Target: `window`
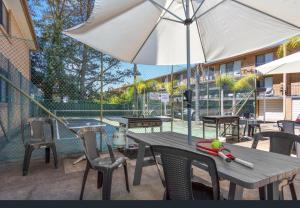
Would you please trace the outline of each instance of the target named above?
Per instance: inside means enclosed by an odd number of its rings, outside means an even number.
[[[3,0],[0,0],[0,25],[4,28],[7,33],[9,33],[9,20],[8,11],[3,2]]]
[[[241,61],[233,61],[235,62],[231,62],[224,64],[223,63],[220,67],[220,70],[221,74],[230,74],[236,76],[240,76],[241,74]]]
[[[210,67],[206,69],[205,72],[205,79],[208,80],[214,80],[215,78],[215,71],[214,67]]]
[[[266,53],[268,54],[264,54],[256,56],[256,66],[260,66],[270,62],[274,60],[274,56],[273,53]]]

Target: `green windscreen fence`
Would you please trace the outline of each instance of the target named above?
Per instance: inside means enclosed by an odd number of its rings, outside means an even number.
[[[102,54],[75,41],[71,40],[60,46],[50,47],[42,44],[38,51],[29,53],[28,44],[32,44],[27,40],[11,37],[8,41],[7,37],[0,36],[0,74],[12,83],[17,88],[14,88],[4,80],[0,78],[0,161],[22,161],[24,154],[24,145],[20,136],[21,121],[34,117],[46,117],[50,115],[27,96],[42,104],[49,111],[61,119],[72,121],[76,119],[83,124],[87,122],[101,121],[107,124],[106,130],[111,140],[115,133],[119,131],[119,124],[111,119],[112,117],[133,116],[160,116],[173,118],[172,122],[163,123],[163,131],[172,131],[187,134],[187,111],[183,96],[186,86],[186,73],[183,67],[177,66],[164,68],[164,73],[158,77],[155,72],[124,63]],[[217,87],[214,80],[196,79],[195,72],[196,68],[193,68],[192,76],[193,96],[192,110],[193,122],[193,135],[199,137],[203,134],[201,125],[198,121],[202,116],[211,115],[230,114],[234,106],[233,97],[235,95],[237,107],[240,109],[239,116],[244,112],[255,113],[254,96],[250,95],[253,89],[241,91],[234,93]],[[56,122],[55,131],[57,149],[60,156],[64,156],[82,153],[82,148],[80,143],[66,127]],[[151,132],[151,129],[138,128],[130,130],[139,133]],[[207,137],[214,137],[214,129],[208,129],[206,133]],[[44,157],[44,152],[36,152],[32,157]],[[56,50],[69,48],[73,49],[62,54]],[[24,91],[28,96],[23,95],[19,90]]]

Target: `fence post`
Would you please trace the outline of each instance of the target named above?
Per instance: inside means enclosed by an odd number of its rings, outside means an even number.
[[[12,131],[13,115],[13,88],[10,86],[8,86],[7,93],[7,126],[7,136],[10,141],[11,137],[11,133],[12,135],[11,129]],[[11,71],[10,66],[10,62],[7,58],[7,74],[8,74],[7,78],[12,81]]]
[[[26,106],[23,106],[23,95],[22,97],[21,93],[19,93],[19,98],[20,114],[20,120],[18,124],[20,127],[20,131],[22,127],[21,127],[24,114],[24,107]],[[19,74],[19,84],[20,84],[19,88],[22,89],[23,84],[23,80],[21,72],[17,73]]]

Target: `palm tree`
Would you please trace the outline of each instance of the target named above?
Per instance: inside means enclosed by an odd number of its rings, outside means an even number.
[[[221,75],[216,78],[216,86],[221,88],[221,103],[223,103],[223,97],[224,89],[227,89],[233,92],[233,97],[232,106],[233,114],[237,113],[236,112],[236,98],[237,92],[242,91],[240,90],[251,89],[252,87],[251,82],[255,79],[256,75],[254,74],[252,74],[245,76],[238,80],[236,80],[234,76],[224,74],[226,75]],[[221,112],[223,112],[223,109],[221,109]],[[220,108],[223,108],[223,105],[221,104],[222,107]]]
[[[300,47],[300,36],[298,36],[288,39],[288,41],[284,43],[280,46],[279,47],[277,53],[278,57],[284,57],[288,55],[288,51],[291,50],[296,49],[294,48]]]
[[[278,57],[283,57],[287,56],[289,51],[294,49],[298,47],[300,47],[300,36],[296,36],[289,39],[279,47],[277,53]],[[285,101],[286,99],[287,81],[287,74],[283,74],[283,107],[284,119],[286,119],[286,105]]]

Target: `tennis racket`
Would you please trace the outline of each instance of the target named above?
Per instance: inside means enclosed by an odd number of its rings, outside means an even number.
[[[254,164],[236,157],[232,154],[230,150],[222,146],[221,148],[212,148],[211,146],[211,142],[214,140],[199,140],[196,144],[198,150],[213,156],[218,156],[228,163],[233,161],[249,168],[254,168]]]

